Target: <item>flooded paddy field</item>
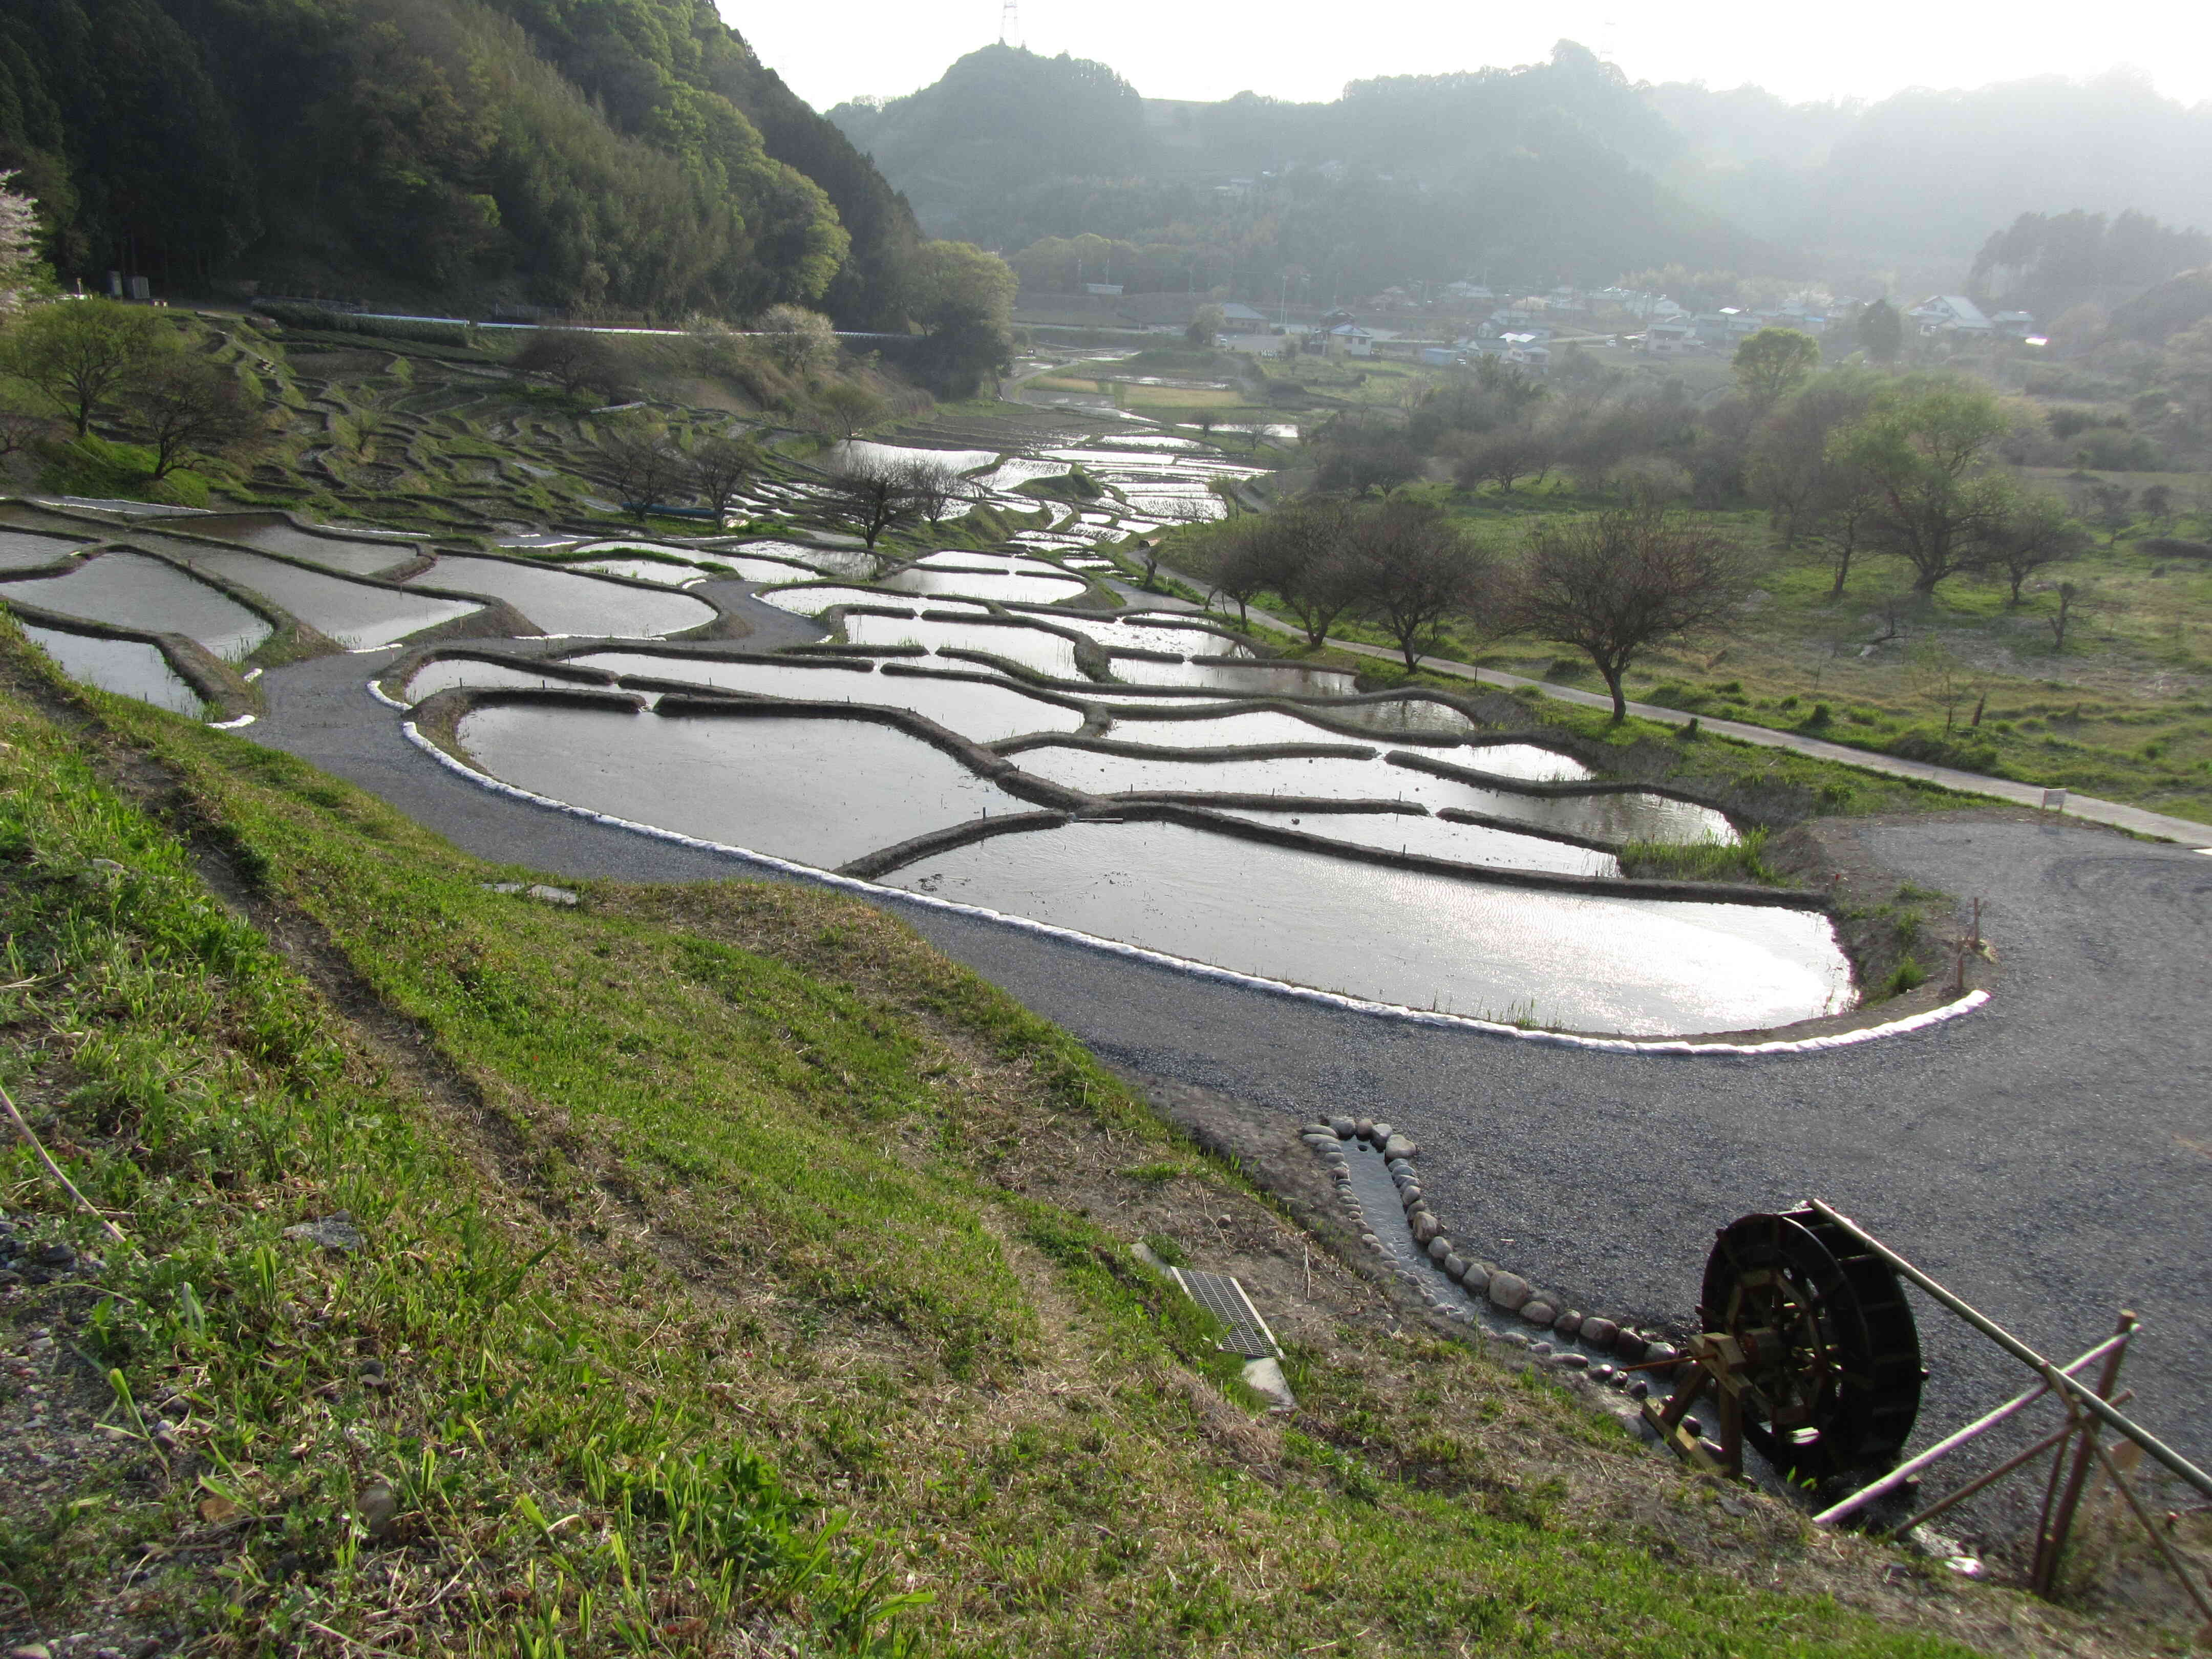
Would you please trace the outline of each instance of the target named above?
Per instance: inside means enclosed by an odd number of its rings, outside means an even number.
[[[97,637],[24,623],[21,628],[26,638],[46,652],[65,674],[90,685],[196,718],[203,713],[203,699],[174,670],[159,648],[145,642]]]
[[[269,621],[220,590],[161,560],[142,553],[119,550],[103,553],[65,574],[0,583],[0,599],[14,599],[70,617],[149,632],[173,632],[190,637],[215,655],[232,661],[244,658],[275,631]]]
[[[714,622],[718,612],[702,600],[681,593],[656,592],[557,568],[482,557],[445,556],[409,584],[483,594],[506,601],[547,634],[657,638]]]
[[[415,633],[478,612],[478,604],[421,594],[291,564],[265,555],[172,543],[197,570],[204,570],[258,593],[347,649],[368,649],[392,644]]]
[[[1000,836],[919,860],[882,878],[888,884],[1243,972],[1389,1003],[1575,1029],[1649,1035],[1755,1029],[1815,1017],[1847,1006],[1850,972],[1826,917],[1792,910],[1549,894],[1383,867],[1158,823],[1080,823]]]
[[[632,714],[605,709],[496,704],[471,710],[459,723],[457,742],[486,772],[507,782],[575,805],[830,869],[875,850],[971,819],[1037,810],[977,775],[931,744],[890,726],[860,720]]]

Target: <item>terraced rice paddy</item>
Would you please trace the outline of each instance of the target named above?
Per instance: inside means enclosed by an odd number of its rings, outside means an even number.
[[[888,884],[1255,975],[1389,1003],[1587,1030],[1643,1034],[1706,1032],[1772,1026],[1835,1011],[1848,1003],[1850,971],[1825,917],[1788,910],[1548,894],[1389,868],[1204,832],[1176,823],[1081,823],[999,836],[917,860],[883,878]]]
[[[65,673],[86,684],[197,719],[202,712],[202,698],[176,672],[159,649],[148,643],[81,635],[26,623],[21,627],[26,638],[46,652]]]
[[[488,595],[507,601],[548,635],[634,637],[661,637],[711,623],[718,613],[703,601],[679,593],[657,592],[552,567],[485,557],[446,556],[410,581],[410,585]]]
[[[472,710],[459,724],[459,742],[490,775],[532,791],[584,807],[826,868],[836,867],[878,848],[975,818],[1033,810],[925,742],[887,726],[861,720],[720,716],[678,718],[530,705],[495,705]]]
[[[186,635],[218,657],[234,660],[244,658],[274,632],[271,623],[212,586],[146,554],[119,550],[103,553],[64,575],[0,583],[0,599],[16,600],[71,617],[147,632],[173,632]]]

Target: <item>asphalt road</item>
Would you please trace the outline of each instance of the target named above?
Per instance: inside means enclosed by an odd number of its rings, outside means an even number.
[[[939,946],[1078,1035],[1125,1075],[1200,1084],[1299,1119],[1340,1111],[1388,1118],[1425,1144],[1423,1183],[1458,1238],[1590,1308],[1663,1321],[1690,1312],[1712,1231],[1739,1214],[1826,1197],[2033,1344],[2070,1357],[2108,1333],[2117,1308],[2135,1308],[2147,1324],[2128,1366],[2140,1418],[2202,1463],[2212,1461],[2212,1396],[2203,1358],[2212,1335],[2212,860],[2074,823],[2026,823],[1967,817],[1863,830],[1880,861],[1922,885],[1984,896],[1984,926],[2002,969],[1992,1003],[1935,1030],[1820,1054],[1751,1059],[1617,1055],[1396,1023],[1218,982],[885,898]],[[386,657],[355,655],[301,662],[264,677],[270,712],[244,733],[362,786],[472,853],[564,877],[669,882],[753,873],[744,864],[509,800],[470,784],[405,744],[397,715],[362,689]],[[1921,1325],[1933,1370],[1921,1439],[1942,1432],[2021,1387],[2020,1368],[1955,1322],[1929,1310]]]

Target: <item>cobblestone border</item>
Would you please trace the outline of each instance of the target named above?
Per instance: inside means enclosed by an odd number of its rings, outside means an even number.
[[[1649,1395],[1654,1380],[1666,1380],[1680,1352],[1662,1336],[1622,1318],[1581,1310],[1565,1298],[1494,1262],[1466,1255],[1428,1204],[1415,1170],[1419,1146],[1386,1121],[1339,1116],[1305,1125],[1300,1135],[1329,1168],[1340,1197],[1364,1243],[1395,1267],[1396,1276],[1426,1299],[1439,1316],[1468,1326],[1562,1370],[1578,1372],[1636,1401]],[[1346,1143],[1364,1144],[1379,1154],[1397,1193],[1403,1214],[1394,1219],[1372,1217],[1357,1193]],[[1404,1226],[1415,1250],[1463,1293],[1465,1302],[1440,1294],[1423,1273],[1405,1265],[1382,1229]],[[1641,1373],[1625,1366],[1648,1366]]]

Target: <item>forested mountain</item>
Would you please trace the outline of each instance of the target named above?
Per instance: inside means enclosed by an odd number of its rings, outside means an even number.
[[[824,306],[850,323],[889,322],[902,313],[901,275],[919,236],[907,207],[836,129],[799,101],[702,0],[0,0],[0,166],[19,167],[53,223],[55,261],[65,276],[137,270],[173,288],[252,278],[266,291],[332,291],[425,300],[463,293],[568,309],[743,315],[781,300]]]
[[[1678,147],[1674,133],[1617,71],[1572,43],[1561,43],[1549,62],[1520,69],[1358,82],[1332,104],[1290,104],[1248,94],[1217,105],[1148,106],[1107,66],[994,46],[959,60],[936,85],[885,104],[844,104],[830,114],[910,198],[928,228],[1011,250],[1089,232],[1146,248],[1148,268],[1185,266],[1188,282],[1273,297],[1285,267],[1301,268],[1323,298],[1443,272],[1489,272],[1501,281],[1604,280],[1647,263],[1762,267],[1776,258],[1717,217],[1674,196],[1651,177],[1651,161]]]
[[[2082,82],[2051,77],[1952,91],[1913,89],[1875,104],[1788,104],[1753,87],[1714,92],[1700,86],[1668,85],[1650,88],[1649,101],[1681,135],[1674,161],[1662,176],[1676,188],[1762,237],[1871,261],[1912,258],[1970,260],[1985,239],[2023,214],[2057,215],[2076,209],[2115,216],[2131,210],[2182,227],[2212,230],[2212,106],[2185,108],[2131,74],[2117,72]]]

